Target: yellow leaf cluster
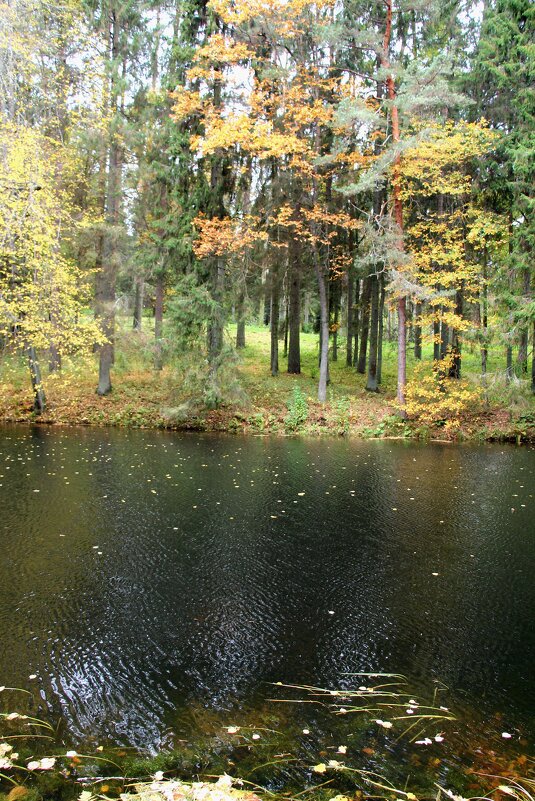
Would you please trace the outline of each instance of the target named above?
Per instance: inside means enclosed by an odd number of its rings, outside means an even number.
[[[263,22],[269,22],[271,28],[278,36],[289,36],[296,35],[302,32],[301,19],[308,13],[319,14],[322,10],[332,8],[336,0],[231,0],[210,0],[210,6],[228,26],[239,27],[252,20]]]
[[[449,379],[445,377],[449,364],[447,359],[439,364],[432,367],[423,364],[418,366],[406,387],[406,398],[405,409],[409,417],[424,425],[435,425],[441,422],[449,431],[460,427],[462,415],[468,412],[472,414],[482,402],[482,394],[481,389],[458,379]]]
[[[0,333],[22,349],[32,345],[38,348],[47,347],[53,342],[59,352],[65,353],[89,347],[96,341],[102,341],[102,336],[93,320],[84,318],[82,312],[88,280],[66,255],[60,243],[67,244],[77,224],[68,194],[62,190],[60,177],[69,155],[57,144],[35,132],[0,118],[0,135],[2,142],[2,158],[0,162],[0,317]]]
[[[267,233],[259,229],[259,220],[252,215],[247,215],[243,218],[235,219],[227,217],[223,219],[214,218],[210,219],[202,215],[198,215],[193,222],[198,235],[194,245],[195,256],[200,259],[241,254],[248,248],[267,239]]]

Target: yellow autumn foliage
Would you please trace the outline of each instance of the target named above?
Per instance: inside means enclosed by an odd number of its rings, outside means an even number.
[[[408,417],[425,426],[444,425],[445,430],[452,431],[460,428],[463,414],[468,413],[473,414],[483,402],[482,390],[466,381],[458,379],[451,379],[446,376],[450,360],[446,359],[442,362],[431,365],[423,363],[417,365],[406,387],[405,401],[405,409]]]
[[[44,349],[53,343],[61,354],[90,347],[96,341],[102,341],[103,337],[93,319],[84,317],[83,304],[89,290],[88,277],[66,255],[60,243],[67,244],[76,224],[68,193],[61,190],[61,174],[67,167],[68,155],[61,146],[36,132],[0,118],[0,138],[2,145],[0,160],[0,333],[20,348],[31,346]]]

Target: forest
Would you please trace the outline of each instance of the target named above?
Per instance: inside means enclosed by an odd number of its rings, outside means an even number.
[[[454,427],[465,417],[507,409],[534,423],[535,365],[534,223],[535,7],[529,0],[150,0],[63,0],[8,0],[0,4],[0,322],[3,419],[41,417],[63,401],[64,420],[151,424],[142,398],[153,393],[159,424],[183,422],[204,411],[255,407],[254,393],[262,395],[261,409],[287,405],[294,430],[313,407],[319,420],[328,406],[347,422],[366,404],[368,416]],[[129,402],[111,417],[107,410],[127,384]]]

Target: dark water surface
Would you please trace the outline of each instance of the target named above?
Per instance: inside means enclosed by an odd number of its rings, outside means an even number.
[[[461,708],[503,713],[503,727],[535,729],[535,457],[532,449],[302,439],[243,439],[235,437],[35,427],[0,430],[0,684],[35,689],[53,714],[62,715],[74,740],[90,735],[137,746],[159,747],[193,715],[218,715],[228,724],[261,708],[273,693],[267,682],[313,683],[334,688],[346,684],[349,671],[388,671],[405,673],[416,687],[428,688],[436,678],[450,687],[450,699]]]

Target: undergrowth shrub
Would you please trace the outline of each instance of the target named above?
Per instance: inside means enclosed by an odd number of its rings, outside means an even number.
[[[284,420],[285,431],[294,432],[300,429],[307,421],[309,412],[308,403],[306,398],[299,386],[295,386],[293,390],[292,395],[287,405],[288,413]]]
[[[406,400],[405,408],[409,418],[425,426],[431,426],[442,425],[449,430],[456,430],[460,428],[463,415],[468,412],[472,414],[483,405],[483,393],[481,388],[460,379],[453,379],[445,377],[446,369],[440,372],[433,369],[433,365],[421,364],[416,367],[412,376],[407,384],[405,396]]]

